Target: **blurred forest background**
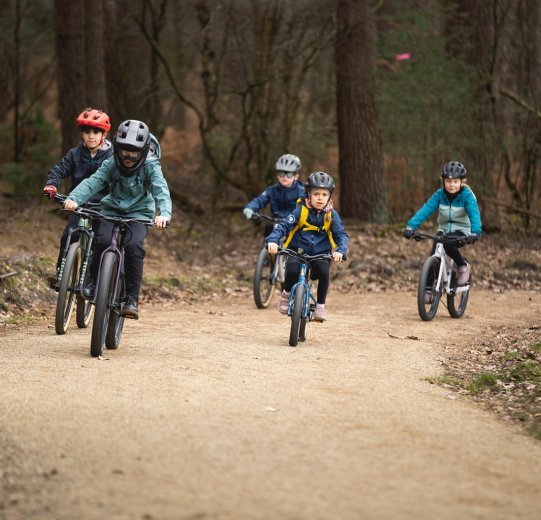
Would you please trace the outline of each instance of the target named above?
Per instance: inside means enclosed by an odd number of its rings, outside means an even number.
[[[402,223],[439,185],[439,168],[450,159],[464,162],[469,172],[469,182],[478,197],[487,229],[497,230],[505,225],[536,232],[540,224],[541,80],[541,1],[532,0],[95,0],[4,0],[0,5],[0,192],[11,197],[39,197],[49,169],[79,140],[74,117],[88,105],[108,111],[114,130],[123,119],[144,119],[162,143],[164,172],[178,206],[187,212],[212,215],[227,209],[239,209],[273,180],[276,157],[287,152],[301,156],[303,180],[310,171],[323,169],[334,175],[340,187],[337,204],[343,217],[373,223]]]

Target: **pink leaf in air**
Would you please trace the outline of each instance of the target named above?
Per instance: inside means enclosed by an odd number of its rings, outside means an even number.
[[[395,57],[395,61],[398,62],[399,62],[411,59],[412,57],[412,53],[410,52],[406,52],[408,53],[396,54]]]

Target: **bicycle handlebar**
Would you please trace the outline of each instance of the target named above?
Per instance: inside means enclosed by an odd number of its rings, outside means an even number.
[[[411,237],[417,241],[425,239],[430,239],[436,242],[442,243],[445,242],[454,242],[458,244],[466,244],[466,236],[462,237],[459,237],[451,235],[450,236],[444,233],[443,234],[433,235],[419,232],[415,231]]]
[[[331,253],[324,253],[313,255],[309,255],[305,253],[299,253],[293,250],[281,247],[279,247],[277,255],[283,255],[296,257],[302,261],[307,262],[325,259],[330,260],[334,260]],[[342,261],[346,261],[346,256],[343,256]]]
[[[253,220],[256,222],[262,222],[260,221],[265,220],[267,221],[275,224],[281,222],[283,219],[276,217],[258,213],[254,212],[251,217],[251,220]]]

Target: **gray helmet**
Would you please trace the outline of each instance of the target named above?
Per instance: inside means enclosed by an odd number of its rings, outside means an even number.
[[[285,154],[278,159],[276,163],[276,171],[294,172],[295,173],[301,169],[301,163],[300,159],[296,155],[290,154]]]
[[[147,125],[143,122],[136,120],[127,120],[121,123],[113,140],[115,162],[121,172],[127,175],[133,174],[141,165],[145,160],[150,146],[151,140],[150,133]],[[125,157],[124,152],[130,153],[132,157]],[[128,165],[124,163],[128,160],[134,164]]]
[[[320,171],[309,174],[307,181],[305,185],[306,192],[309,193],[311,189],[320,188],[328,189],[330,191],[331,195],[335,188],[335,184],[333,178],[329,174],[325,172]]]
[[[456,178],[461,179],[466,178],[467,174],[467,170],[461,162],[452,161],[445,164],[442,168],[441,173],[441,177],[444,178],[452,179]]]

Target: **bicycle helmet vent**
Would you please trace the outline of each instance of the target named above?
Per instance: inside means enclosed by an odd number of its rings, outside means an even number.
[[[456,178],[461,179],[466,178],[467,174],[467,170],[462,163],[454,161],[446,163],[443,167],[441,171],[441,178],[455,179]]]
[[[301,168],[301,163],[300,159],[296,155],[290,154],[285,154],[278,159],[276,163],[276,170],[278,171],[293,172],[298,172]]]
[[[132,174],[138,169],[145,160],[150,147],[151,139],[150,133],[147,125],[143,122],[135,120],[127,120],[121,123],[113,140],[115,162],[123,174]]]
[[[328,189],[332,193],[335,188],[335,184],[333,179],[328,173],[320,171],[321,172],[315,172],[310,174],[306,183],[305,187],[308,194],[311,189],[321,188]]]
[[[108,115],[104,112],[100,110],[90,108],[86,108],[84,111],[79,114],[76,120],[78,127],[88,127],[97,128],[107,133],[110,129],[110,119]]]

